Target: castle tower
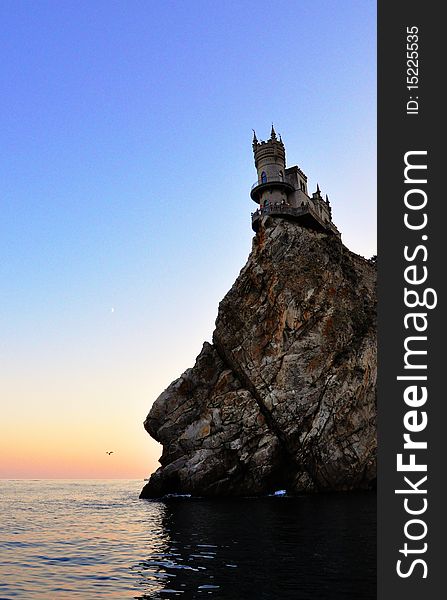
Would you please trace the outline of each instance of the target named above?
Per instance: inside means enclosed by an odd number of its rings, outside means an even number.
[[[307,193],[307,177],[297,165],[286,168],[285,153],[285,148],[280,135],[278,138],[272,123],[270,138],[266,141],[258,141],[255,131],[252,144],[255,164],[257,172],[257,180],[251,188],[251,198],[261,206],[252,215],[252,229],[257,232],[261,221],[265,217],[270,217],[298,221],[302,225],[315,230],[333,234],[340,238],[340,233],[332,221],[332,212],[328,197],[323,199],[319,185],[311,197]]]
[[[252,199],[261,205],[261,207],[286,202],[288,194],[293,193],[293,187],[287,180],[285,174],[285,148],[280,136],[278,140],[278,138],[272,123],[271,135],[269,140],[259,142],[254,131],[253,142],[253,150],[258,179],[252,187],[251,194]]]

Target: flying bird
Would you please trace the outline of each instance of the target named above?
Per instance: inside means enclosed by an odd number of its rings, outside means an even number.
[[[106,451],[106,454],[111,455],[113,452],[114,451]]]

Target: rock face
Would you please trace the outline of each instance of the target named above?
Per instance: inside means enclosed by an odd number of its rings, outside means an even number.
[[[204,496],[266,494],[283,487],[290,493],[368,488],[375,484],[376,416],[375,393],[376,372],[375,265],[351,252],[333,235],[316,232],[280,218],[264,217],[247,263],[231,289],[220,304],[212,344],[205,343],[194,365],[169,386],[155,402],[145,422],[146,431],[163,445],[161,464],[141,493],[141,497],[159,497],[168,493],[187,493]]]

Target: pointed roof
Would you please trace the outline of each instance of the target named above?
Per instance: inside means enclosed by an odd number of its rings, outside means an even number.
[[[319,185],[317,182],[317,187],[316,192],[319,196],[321,193],[321,191],[319,187]]]
[[[258,140],[256,136],[255,130],[253,128],[252,132],[253,130],[253,144],[257,144],[258,142]]]
[[[275,140],[277,139],[276,133],[274,127],[273,123],[272,121],[271,135],[270,139]]]

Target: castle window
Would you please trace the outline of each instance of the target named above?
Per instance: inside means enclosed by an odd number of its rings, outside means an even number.
[[[284,179],[283,172],[281,171],[279,171],[279,177],[282,182]]]
[[[265,172],[264,170],[261,174],[261,183],[266,183],[267,181],[267,177]]]

